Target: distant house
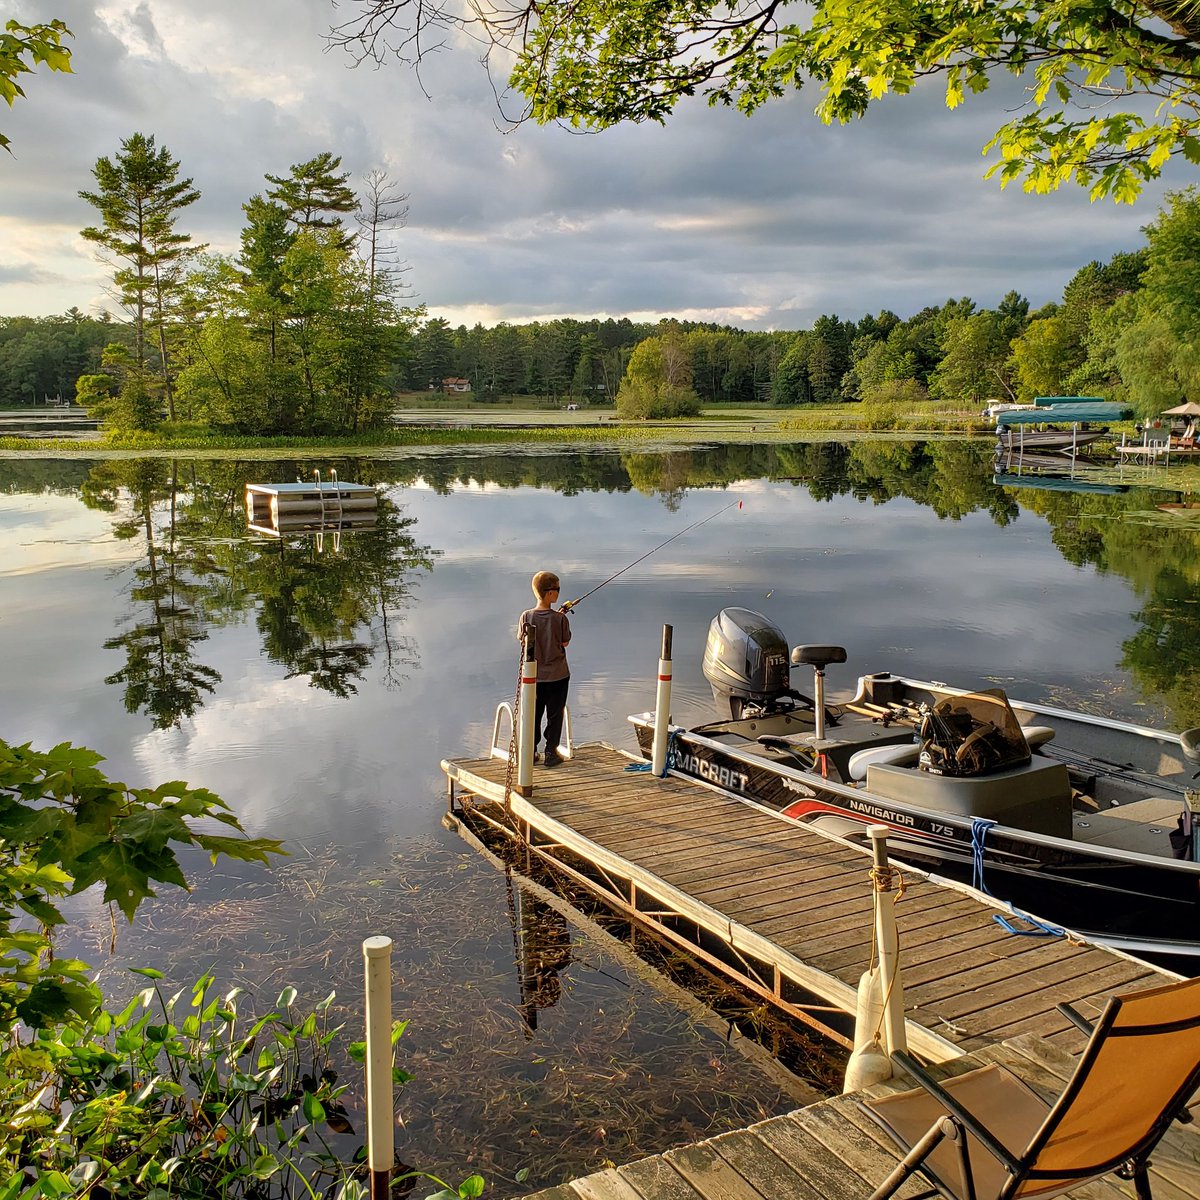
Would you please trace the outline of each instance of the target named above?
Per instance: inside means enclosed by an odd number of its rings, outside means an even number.
[[[466,393],[471,391],[471,385],[469,379],[449,377],[442,380],[442,391],[449,393]]]

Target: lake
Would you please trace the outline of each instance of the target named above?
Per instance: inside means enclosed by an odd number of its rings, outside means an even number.
[[[285,838],[290,855],[273,871],[187,861],[192,894],[162,895],[112,942],[108,914],[85,895],[69,947],[97,966],[114,995],[130,988],[128,965],[155,965],[184,987],[209,968],[268,1003],[289,983],[313,1003],[335,988],[346,1019],[357,1020],[363,937],[382,933],[395,940],[396,1014],[410,1019],[399,1062],[416,1077],[402,1092],[397,1144],[404,1159],[457,1178],[477,1169],[500,1195],[512,1195],[784,1111],[801,1095],[613,947],[530,896],[441,825],[447,794],[439,760],[485,752],[497,703],[513,697],[519,656],[513,626],[538,568],[561,574],[564,599],[582,595],[665,541],[661,548],[593,594],[573,614],[571,716],[575,739],[634,748],[625,715],[652,707],[662,624],[674,625],[674,718],[689,725],[713,713],[700,661],[709,620],[726,605],[762,611],[795,642],[844,644],[849,662],[828,672],[834,697],[864,672],[886,669],[968,685],[1000,684],[1017,695],[1153,724],[1200,725],[1200,530],[1189,468],[1078,469],[1074,482],[996,472],[989,441],[892,439],[661,450],[447,449],[340,459],[0,458],[2,737],[43,748],[68,740],[103,753],[110,776],[141,786],[179,778],[222,795],[252,834]],[[245,484],[311,478],[313,469],[377,487],[382,502],[374,530],[274,539],[248,534],[241,503]],[[523,935],[542,939],[547,967],[532,996],[513,954]],[[828,1086],[829,1065],[814,1048],[809,1080]]]

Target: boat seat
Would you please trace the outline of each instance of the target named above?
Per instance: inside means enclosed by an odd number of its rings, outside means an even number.
[[[1053,739],[1055,735],[1055,731],[1053,727],[1038,725],[1023,726],[1022,732],[1031,751],[1036,749]]]
[[[1072,826],[1071,787],[1066,765],[1040,756],[1023,765],[981,776],[944,776],[885,763],[871,763],[866,780],[866,792],[935,814],[939,812],[965,819],[980,817],[1031,832],[1070,839]]]
[[[861,781],[866,780],[867,770],[870,765],[883,763],[900,766],[912,765],[918,761],[921,748],[920,743],[913,741],[874,746],[857,751],[849,759],[847,770],[850,780]]]

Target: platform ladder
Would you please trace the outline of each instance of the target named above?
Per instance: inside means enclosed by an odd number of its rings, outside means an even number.
[[[321,509],[321,517],[322,525],[335,522],[340,523],[343,517],[341,494],[338,482],[336,469],[330,469],[330,477],[333,491],[327,506],[327,494],[319,469],[314,468],[313,473],[316,483]]]

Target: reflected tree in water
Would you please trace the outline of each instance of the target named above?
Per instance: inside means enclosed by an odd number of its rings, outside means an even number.
[[[397,687],[420,662],[415,644],[399,632],[413,574],[432,568],[435,552],[417,544],[410,530],[415,523],[382,497],[375,528],[317,541],[310,535],[247,539],[241,504],[247,479],[296,476],[305,468],[299,464],[187,463],[139,460],[95,465],[82,489],[87,506],[113,513],[115,537],[141,543],[142,557],[131,568],[129,624],[105,648],[125,650],[126,664],[105,681],[123,687],[126,710],[150,714],[155,728],[167,728],[194,714],[222,680],[218,671],[196,660],[194,646],[208,638],[210,628],[244,623],[252,611],[267,657],[285,668],[288,677],[307,677],[313,686],[343,698],[353,694],[370,663],[380,657],[387,686]]]
[[[437,553],[413,538],[413,522],[384,494],[375,530],[344,535],[339,552],[318,550],[311,538],[247,539],[241,503],[246,481],[310,475],[312,463],[181,463],[145,460],[94,465],[82,488],[88,506],[113,513],[115,534],[143,547],[128,586],[130,613],[124,630],[106,644],[125,653],[126,663],[109,681],[124,688],[127,708],[148,713],[158,728],[192,715],[221,680],[197,650],[213,627],[255,622],[266,655],[285,670],[334,695],[351,696],[371,663],[379,662],[389,686],[399,686],[418,664],[417,649],[403,634],[403,613],[415,575],[432,567]],[[1176,727],[1200,724],[1200,528],[1163,516],[1148,533],[1149,492],[1135,488],[1115,495],[1029,489],[993,482],[992,445],[983,439],[922,441],[902,439],[697,447],[669,453],[451,454],[419,459],[354,459],[336,463],[343,479],[403,488],[419,480],[439,492],[476,484],[559,491],[641,491],[677,508],[690,490],[725,488],[744,480],[787,481],[821,502],[851,494],[880,505],[901,497],[955,521],[977,512],[1003,527],[1031,512],[1046,521],[1061,556],[1080,568],[1118,575],[1140,596],[1139,631],[1126,642],[1123,662],[1145,694],[1171,709]],[[0,466],[0,491],[39,491],[52,485],[44,471]]]
[[[150,714],[155,729],[167,728],[192,715],[221,680],[220,672],[196,658],[196,646],[209,638],[202,607],[207,586],[180,542],[178,524],[179,464],[156,460],[104,463],[94,468],[82,489],[87,506],[115,513],[114,535],[124,541],[142,540],[143,556],[129,568],[133,578],[126,591],[130,603],[129,624],[123,632],[105,642],[105,648],[125,651],[125,666],[106,678],[106,683],[123,686],[126,711]]]

